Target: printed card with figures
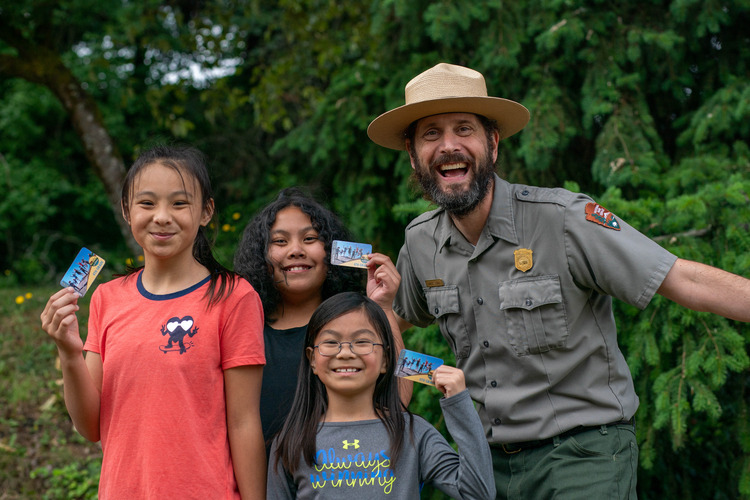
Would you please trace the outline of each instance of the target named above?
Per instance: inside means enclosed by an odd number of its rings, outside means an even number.
[[[91,251],[84,247],[80,251],[67,271],[60,283],[62,287],[72,287],[81,298],[86,294],[89,288],[105,264],[105,260]]]
[[[341,266],[362,268],[366,269],[368,260],[366,256],[373,252],[370,244],[333,240],[331,250],[331,264]]]
[[[396,366],[395,375],[410,380],[428,385],[434,386],[432,379],[432,372],[444,363],[442,359],[402,348]]]

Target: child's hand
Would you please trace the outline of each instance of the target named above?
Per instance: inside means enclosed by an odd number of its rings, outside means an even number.
[[[366,291],[367,296],[378,304],[386,311],[391,310],[394,298],[400,284],[401,278],[395,266],[389,257],[383,254],[377,253],[373,253],[368,256],[369,260],[367,264],[368,273]]]
[[[40,316],[43,330],[56,342],[61,354],[75,355],[82,353],[83,343],[80,337],[77,318],[75,314],[79,307],[77,303],[79,296],[70,288],[64,288],[51,296]]]
[[[461,392],[466,389],[464,374],[462,370],[451,366],[441,365],[432,372],[432,379],[437,389],[438,389],[448,398]]]

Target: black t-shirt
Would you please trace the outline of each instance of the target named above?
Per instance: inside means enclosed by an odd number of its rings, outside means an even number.
[[[266,451],[268,455],[272,438],[281,428],[290,410],[296,389],[299,364],[304,350],[304,341],[307,325],[284,330],[277,330],[265,324],[264,335],[266,364],[263,371],[260,407],[263,434],[266,445]]]

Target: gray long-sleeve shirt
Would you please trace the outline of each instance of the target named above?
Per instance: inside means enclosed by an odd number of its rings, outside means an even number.
[[[458,454],[434,427],[421,417],[413,416],[413,439],[405,435],[403,448],[395,467],[391,467],[389,437],[386,429],[379,420],[325,423],[321,424],[317,437],[315,464],[309,467],[301,457],[299,468],[292,477],[280,465],[275,467],[276,442],[272,449],[269,465],[267,496],[268,500],[289,499],[418,499],[422,483],[429,483],[453,498],[462,499],[495,499],[495,490],[491,457],[481,424],[467,390],[454,396],[440,401],[448,430],[458,446]]]

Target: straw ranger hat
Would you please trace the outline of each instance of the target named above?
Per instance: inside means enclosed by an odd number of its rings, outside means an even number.
[[[405,150],[405,140],[404,133],[411,123],[424,117],[438,114],[457,112],[478,114],[497,121],[501,140],[519,132],[530,120],[530,113],[522,104],[506,99],[488,96],[484,77],[479,72],[465,67],[444,63],[440,63],[415,77],[405,86],[405,105],[399,107],[382,114],[370,123],[367,133],[371,140],[377,144],[392,149]]]

